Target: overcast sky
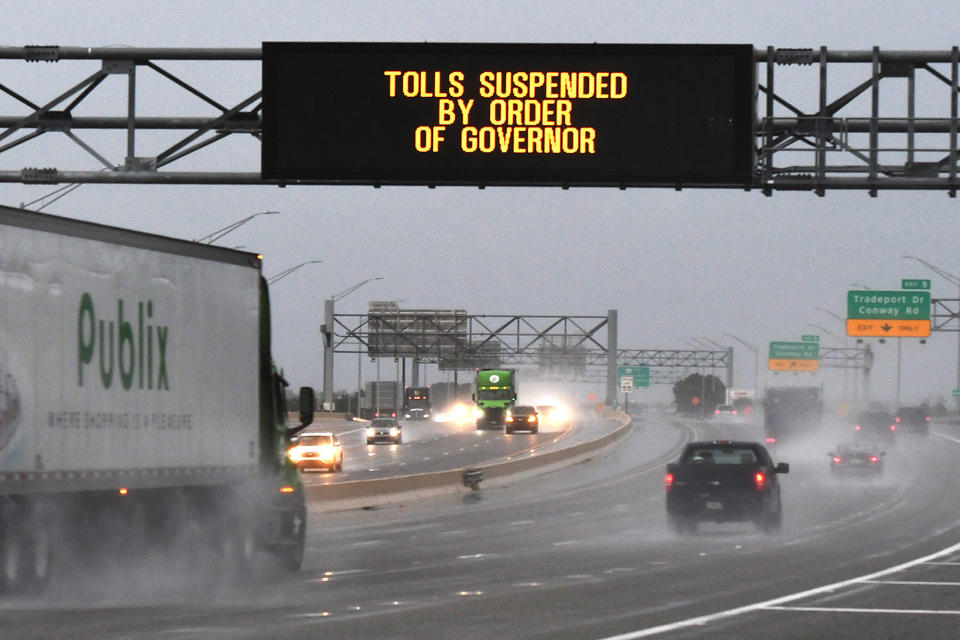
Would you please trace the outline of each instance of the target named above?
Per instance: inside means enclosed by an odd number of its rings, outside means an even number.
[[[822,381],[838,397],[844,378],[835,370],[805,378],[765,373],[766,343],[818,332],[825,346],[840,343],[808,323],[820,324],[840,336],[843,324],[817,307],[845,315],[846,292],[854,282],[878,289],[898,289],[901,277],[933,278],[933,297],[957,297],[957,289],[902,255],[916,255],[960,276],[958,201],[941,192],[882,192],[875,199],[862,192],[760,194],[733,190],[602,189],[422,187],[273,187],[85,185],[43,211],[182,238],[196,239],[251,213],[272,209],[283,213],[254,220],[222,241],[264,253],[267,277],[307,260],[320,260],[277,283],[273,290],[274,351],[293,384],[323,386],[319,333],[324,299],[369,277],[384,276],[338,302],[338,313],[364,313],[368,300],[400,300],[403,308],[464,309],[473,314],[553,314],[600,315],[618,309],[621,348],[687,348],[696,336],[730,344],[728,332],[760,347],[760,385]],[[277,0],[262,2],[53,2],[33,0],[4,31],[2,45],[51,44],[98,47],[259,47],[262,41],[540,42],[583,43],[737,43],[757,46],[947,50],[956,43],[960,6],[955,1],[902,3],[854,2],[662,2],[297,2]],[[956,380],[957,334],[939,333],[924,345],[903,341],[902,396],[904,403],[949,397]],[[46,64],[0,60],[0,82],[37,103],[44,103],[97,70],[96,62]],[[259,90],[259,63],[161,63],[224,105]],[[90,170],[100,168],[90,156],[51,135],[0,156],[0,171],[35,166]],[[256,138],[235,136],[169,169],[259,171],[259,148]],[[210,109],[165,87],[138,98],[138,115],[207,115]],[[817,68],[803,66],[776,87],[807,112],[816,109]],[[891,342],[876,348],[873,396],[893,403],[896,381],[896,344]],[[947,116],[948,93],[942,83],[920,83],[920,115]],[[51,192],[51,187],[0,184],[0,202],[15,206]],[[117,80],[89,102],[119,116],[125,107],[125,85]],[[753,385],[753,354],[735,342],[737,386]],[[340,356],[336,368],[338,389],[356,387],[356,357]],[[831,99],[867,78],[862,69],[832,76]],[[125,140],[78,133],[99,142],[111,161],[123,162]],[[25,115],[24,107],[0,95],[0,115]],[[138,142],[137,155],[151,155],[164,147],[145,135]],[[669,399],[663,387],[634,394],[633,399]],[[144,70],[137,77],[145,89],[162,86]],[[903,88],[889,92],[891,103],[905,105]],[[447,378],[430,370],[429,383]],[[364,378],[374,371],[367,359]]]

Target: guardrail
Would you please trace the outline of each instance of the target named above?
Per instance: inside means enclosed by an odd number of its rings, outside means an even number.
[[[487,487],[503,484],[523,474],[543,473],[557,467],[587,460],[599,451],[612,444],[629,432],[631,428],[630,417],[616,411],[606,416],[619,424],[612,432],[594,440],[565,448],[481,467],[470,467],[438,472],[320,485],[308,485],[305,490],[311,509],[322,511],[338,511],[363,508],[370,508],[447,494],[453,494],[477,491],[482,480]]]

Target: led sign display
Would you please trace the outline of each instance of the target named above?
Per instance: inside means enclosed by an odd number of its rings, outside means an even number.
[[[753,169],[754,67],[752,45],[614,45],[370,43],[267,43],[263,43],[262,178],[290,182],[299,180],[324,183],[609,186],[749,186]]]

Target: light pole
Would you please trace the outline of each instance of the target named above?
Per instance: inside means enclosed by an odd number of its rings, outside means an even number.
[[[335,302],[345,297],[371,281],[382,280],[384,277],[373,277],[362,281],[332,296],[324,301],[324,322],[321,326],[321,331],[324,347],[323,356],[324,370],[323,409],[332,411],[333,401],[333,360],[334,306]],[[359,355],[361,345],[358,345],[358,379],[357,412],[359,416],[359,402],[361,387],[361,375],[360,371],[361,363]]]
[[[945,279],[950,283],[958,288],[958,307],[960,307],[960,277],[945,271],[938,267],[918,257],[904,255],[903,259],[911,259],[919,262]],[[954,392],[960,388],[960,332],[958,332],[958,347],[957,360],[956,383],[954,388]],[[956,408],[960,414],[960,396],[955,396]]]
[[[843,339],[828,329],[819,324],[815,323],[807,323],[807,325],[825,333],[839,342],[842,343]]]
[[[754,391],[755,397],[759,395],[758,384],[758,374],[759,368],[758,364],[759,360],[759,348],[732,334],[726,333],[724,335],[735,340],[748,349],[754,354]]]
[[[312,260],[310,261],[302,262],[279,273],[267,279],[267,284],[272,284],[288,276],[302,267],[311,264],[318,264],[322,263],[322,260]]]
[[[846,358],[847,340],[846,320],[842,317],[827,308],[821,307],[816,307],[817,310],[827,314],[839,321],[843,329],[843,337],[842,344],[844,351],[844,358]],[[844,365],[843,372],[843,393],[844,399],[846,402],[848,396],[847,387],[847,367]],[[855,380],[854,382],[855,388],[857,383],[857,374],[855,368]]]
[[[707,337],[701,337],[701,339],[712,345],[714,347],[722,350],[727,353],[727,371],[725,383],[727,391],[733,387],[734,360],[733,357],[733,348],[729,346],[723,345]]]
[[[226,235],[260,215],[266,215],[279,214],[279,211],[263,211],[252,214],[193,241],[201,243],[212,244]]]

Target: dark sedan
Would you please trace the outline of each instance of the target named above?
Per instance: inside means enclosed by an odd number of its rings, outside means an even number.
[[[390,442],[396,444],[402,443],[402,427],[398,421],[394,418],[374,418],[366,430],[366,444],[369,445],[381,442]]]
[[[866,475],[877,476],[882,475],[884,468],[883,464],[885,452],[868,443],[841,443],[836,449],[828,454],[830,458],[830,470],[835,476],[846,475]]]
[[[515,405],[506,413],[505,420],[505,432],[510,434],[517,430],[526,430],[533,434],[538,433],[539,427],[539,414],[536,408],[532,406],[519,405]]]

